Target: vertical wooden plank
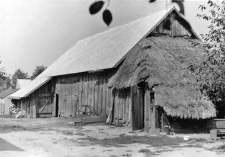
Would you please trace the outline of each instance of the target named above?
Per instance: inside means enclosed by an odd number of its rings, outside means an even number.
[[[85,95],[83,94],[85,94],[84,89],[85,91],[84,86],[85,82],[84,78],[84,74],[82,74],[82,77],[80,85],[82,86],[80,87],[81,93],[81,104],[79,105],[84,105],[85,104],[84,99]]]
[[[99,75],[99,93],[98,97],[99,97],[98,109],[98,113],[101,114],[102,114],[102,75],[103,74]]]
[[[56,93],[54,93],[53,96],[52,110],[52,117],[56,117]]]
[[[67,84],[66,88],[67,86],[68,95],[67,99],[68,97],[68,103],[67,116],[70,117],[73,115],[73,110],[72,99],[72,95],[73,81],[73,77],[69,77],[68,75],[67,79],[69,83],[70,84]]]
[[[79,105],[80,107],[83,103],[83,75],[80,75],[79,82]]]
[[[106,74],[103,74],[102,77],[102,113],[103,115],[106,114],[106,94],[107,96],[106,89]]]
[[[87,98],[86,87],[86,74],[83,74],[83,95],[82,100],[83,104],[81,105],[87,105],[86,96]]]
[[[119,95],[118,93],[119,96],[118,99],[119,97],[118,103],[118,107],[119,119],[122,120],[122,111],[123,113],[122,108],[122,99],[121,94],[122,96],[122,91],[120,90],[118,90]]]
[[[125,104],[126,102],[126,108],[125,119],[127,126],[129,123],[128,124],[129,120],[129,101],[128,94],[128,90],[126,90],[126,99],[125,97],[126,101]]]
[[[133,87],[130,87],[130,105],[129,103],[130,107],[129,106],[130,110],[129,114],[130,120],[130,126],[133,130],[133,114],[132,116],[133,112],[132,114],[133,110]]]
[[[144,102],[145,108],[145,131],[149,132],[149,124],[150,120],[149,119],[149,113],[150,115],[149,111],[150,107],[149,109],[150,103],[150,92],[146,87],[145,90],[145,102],[144,100],[145,104]]]
[[[122,99],[123,110],[123,114],[122,117],[123,115],[122,121],[125,122],[127,121],[125,120],[126,118],[125,119],[126,113],[126,95],[125,97],[126,92],[125,94],[126,90],[123,90]]]
[[[88,87],[88,79],[87,74],[84,74],[84,104],[82,105],[88,105],[88,89],[87,91]]]
[[[136,115],[137,120],[136,123],[137,121],[136,125],[137,123],[137,128],[140,129],[141,125],[141,112],[142,108],[141,103],[141,91],[139,86],[137,86],[137,92],[136,90],[137,94],[137,100],[135,106],[135,111],[137,114],[136,113],[137,117]]]
[[[118,106],[118,99],[119,101],[118,94],[118,90],[116,90],[115,93],[115,99],[114,112],[114,123],[116,118],[117,120],[119,118],[118,113],[118,109],[119,111]]]
[[[108,114],[110,109],[110,102],[112,95],[110,94],[112,89],[111,89],[107,87],[107,103],[106,110],[106,114]]]
[[[154,95],[153,91],[150,91],[150,97],[151,105],[150,103],[151,107],[151,129],[154,133],[156,128],[155,123],[155,102]]]
[[[89,88],[90,82],[90,78],[89,74],[86,75],[87,79],[87,88],[86,86],[87,95],[86,100],[87,98],[87,104],[85,105],[89,105],[89,96],[90,92]]]
[[[91,74],[88,74],[88,105],[91,105],[92,92],[91,87],[92,82],[92,78]]]
[[[80,82],[81,76],[79,75],[77,79],[78,79],[76,83],[76,93],[77,91],[76,95],[77,94],[76,98],[76,102],[74,103],[76,103],[75,110],[75,116],[79,115],[78,114],[78,108],[81,102],[80,103],[81,99],[80,101],[81,96],[80,93],[81,93],[80,90],[81,83]]]
[[[33,111],[33,118],[37,118],[37,102],[36,98],[34,98]]]
[[[70,114],[73,118],[75,114],[75,102],[76,88],[76,83],[74,82],[75,78],[75,76],[73,76],[71,82],[72,80],[71,86],[71,90],[70,94],[71,100],[71,109]]]
[[[99,104],[98,100],[99,98],[98,97],[99,87],[99,83],[98,76],[96,73],[94,77],[95,79],[95,92],[94,90],[95,94],[95,99],[94,97],[95,101],[94,108],[97,113],[98,113],[98,102]]]
[[[112,90],[111,96],[112,95],[110,102],[110,107],[107,120],[106,123],[108,124],[112,124],[115,116],[114,112],[115,108],[115,92]]]
[[[94,99],[95,95],[94,90],[95,92],[94,88],[95,90],[95,83],[94,76],[95,75],[91,74],[92,75],[91,79],[92,77],[91,90],[92,91],[91,94],[92,92],[91,97],[91,105],[94,109],[94,105],[95,101]]]
[[[140,103],[139,105],[141,106],[140,109],[140,121],[141,125],[140,123],[140,128],[143,129],[144,127],[144,120],[145,122],[144,117],[144,97],[143,93],[144,95],[143,90],[144,90],[142,85],[140,88],[139,86],[140,97],[139,95]]]
[[[149,125],[150,129],[152,129],[152,125],[153,121],[152,117],[153,113],[153,107],[154,107],[152,102],[151,95],[151,91],[149,91],[149,103],[150,101],[149,108]]]
[[[106,114],[108,114],[110,109],[110,101],[112,96],[111,92],[112,94],[112,89],[108,88],[108,87],[106,83],[107,89],[107,96],[108,94],[107,99],[107,103],[106,110]],[[107,83],[108,83],[110,76],[110,74],[108,74],[107,79]]]
[[[130,87],[128,98],[129,106],[129,112],[128,110],[129,114],[128,112],[128,119],[129,125],[132,129],[132,98],[131,100],[132,92],[132,87]]]

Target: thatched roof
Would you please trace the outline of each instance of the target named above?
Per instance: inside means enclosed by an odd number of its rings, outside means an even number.
[[[165,36],[161,37],[150,37],[142,41],[134,48],[127,55],[124,62],[113,77],[109,80],[109,87],[113,87],[118,89],[125,88],[136,85],[141,82],[147,82],[149,87],[155,91],[155,95],[156,105],[162,106],[168,115],[186,118],[207,118],[215,116],[216,112],[213,103],[206,98],[202,96],[198,87],[198,83],[195,78],[196,78],[195,70],[204,56],[204,50],[198,40],[191,39],[187,39],[179,37],[173,38]]]

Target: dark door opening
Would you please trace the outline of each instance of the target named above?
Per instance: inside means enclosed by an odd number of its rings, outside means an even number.
[[[132,96],[132,130],[139,130],[144,128],[144,112],[145,114],[144,109],[144,90],[143,86],[136,86],[138,87],[133,87],[131,88]]]
[[[60,95],[56,94],[56,107],[55,105],[56,108],[56,112],[55,110],[56,114],[55,113],[56,117],[58,117],[59,105],[59,96]]]

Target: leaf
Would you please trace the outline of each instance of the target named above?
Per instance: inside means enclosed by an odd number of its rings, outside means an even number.
[[[108,27],[112,21],[112,16],[111,12],[107,9],[105,11],[104,9],[103,16],[103,20],[107,25]]]
[[[176,5],[178,5],[180,9],[180,13],[184,15],[184,5],[183,4],[184,0],[173,0],[171,1],[178,4]]]
[[[155,0],[149,0],[150,3],[157,1]]]
[[[90,7],[89,10],[90,14],[95,14],[101,10],[104,4],[104,2],[102,1],[96,1],[98,2],[94,2]]]

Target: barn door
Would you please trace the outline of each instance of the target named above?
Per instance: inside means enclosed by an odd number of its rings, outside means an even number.
[[[43,94],[39,95],[38,100],[38,116],[41,117],[51,117],[52,115],[52,94],[50,93],[41,93]]]
[[[78,85],[79,84],[75,83],[73,84],[57,84],[56,89],[57,87],[58,97],[58,116],[63,117],[72,117],[76,116],[76,114],[79,102],[78,97],[79,99],[78,92],[79,94]]]
[[[139,130],[144,128],[144,95],[143,88],[141,87],[137,87],[135,86],[131,88],[132,90],[131,89],[132,97],[132,130]]]

